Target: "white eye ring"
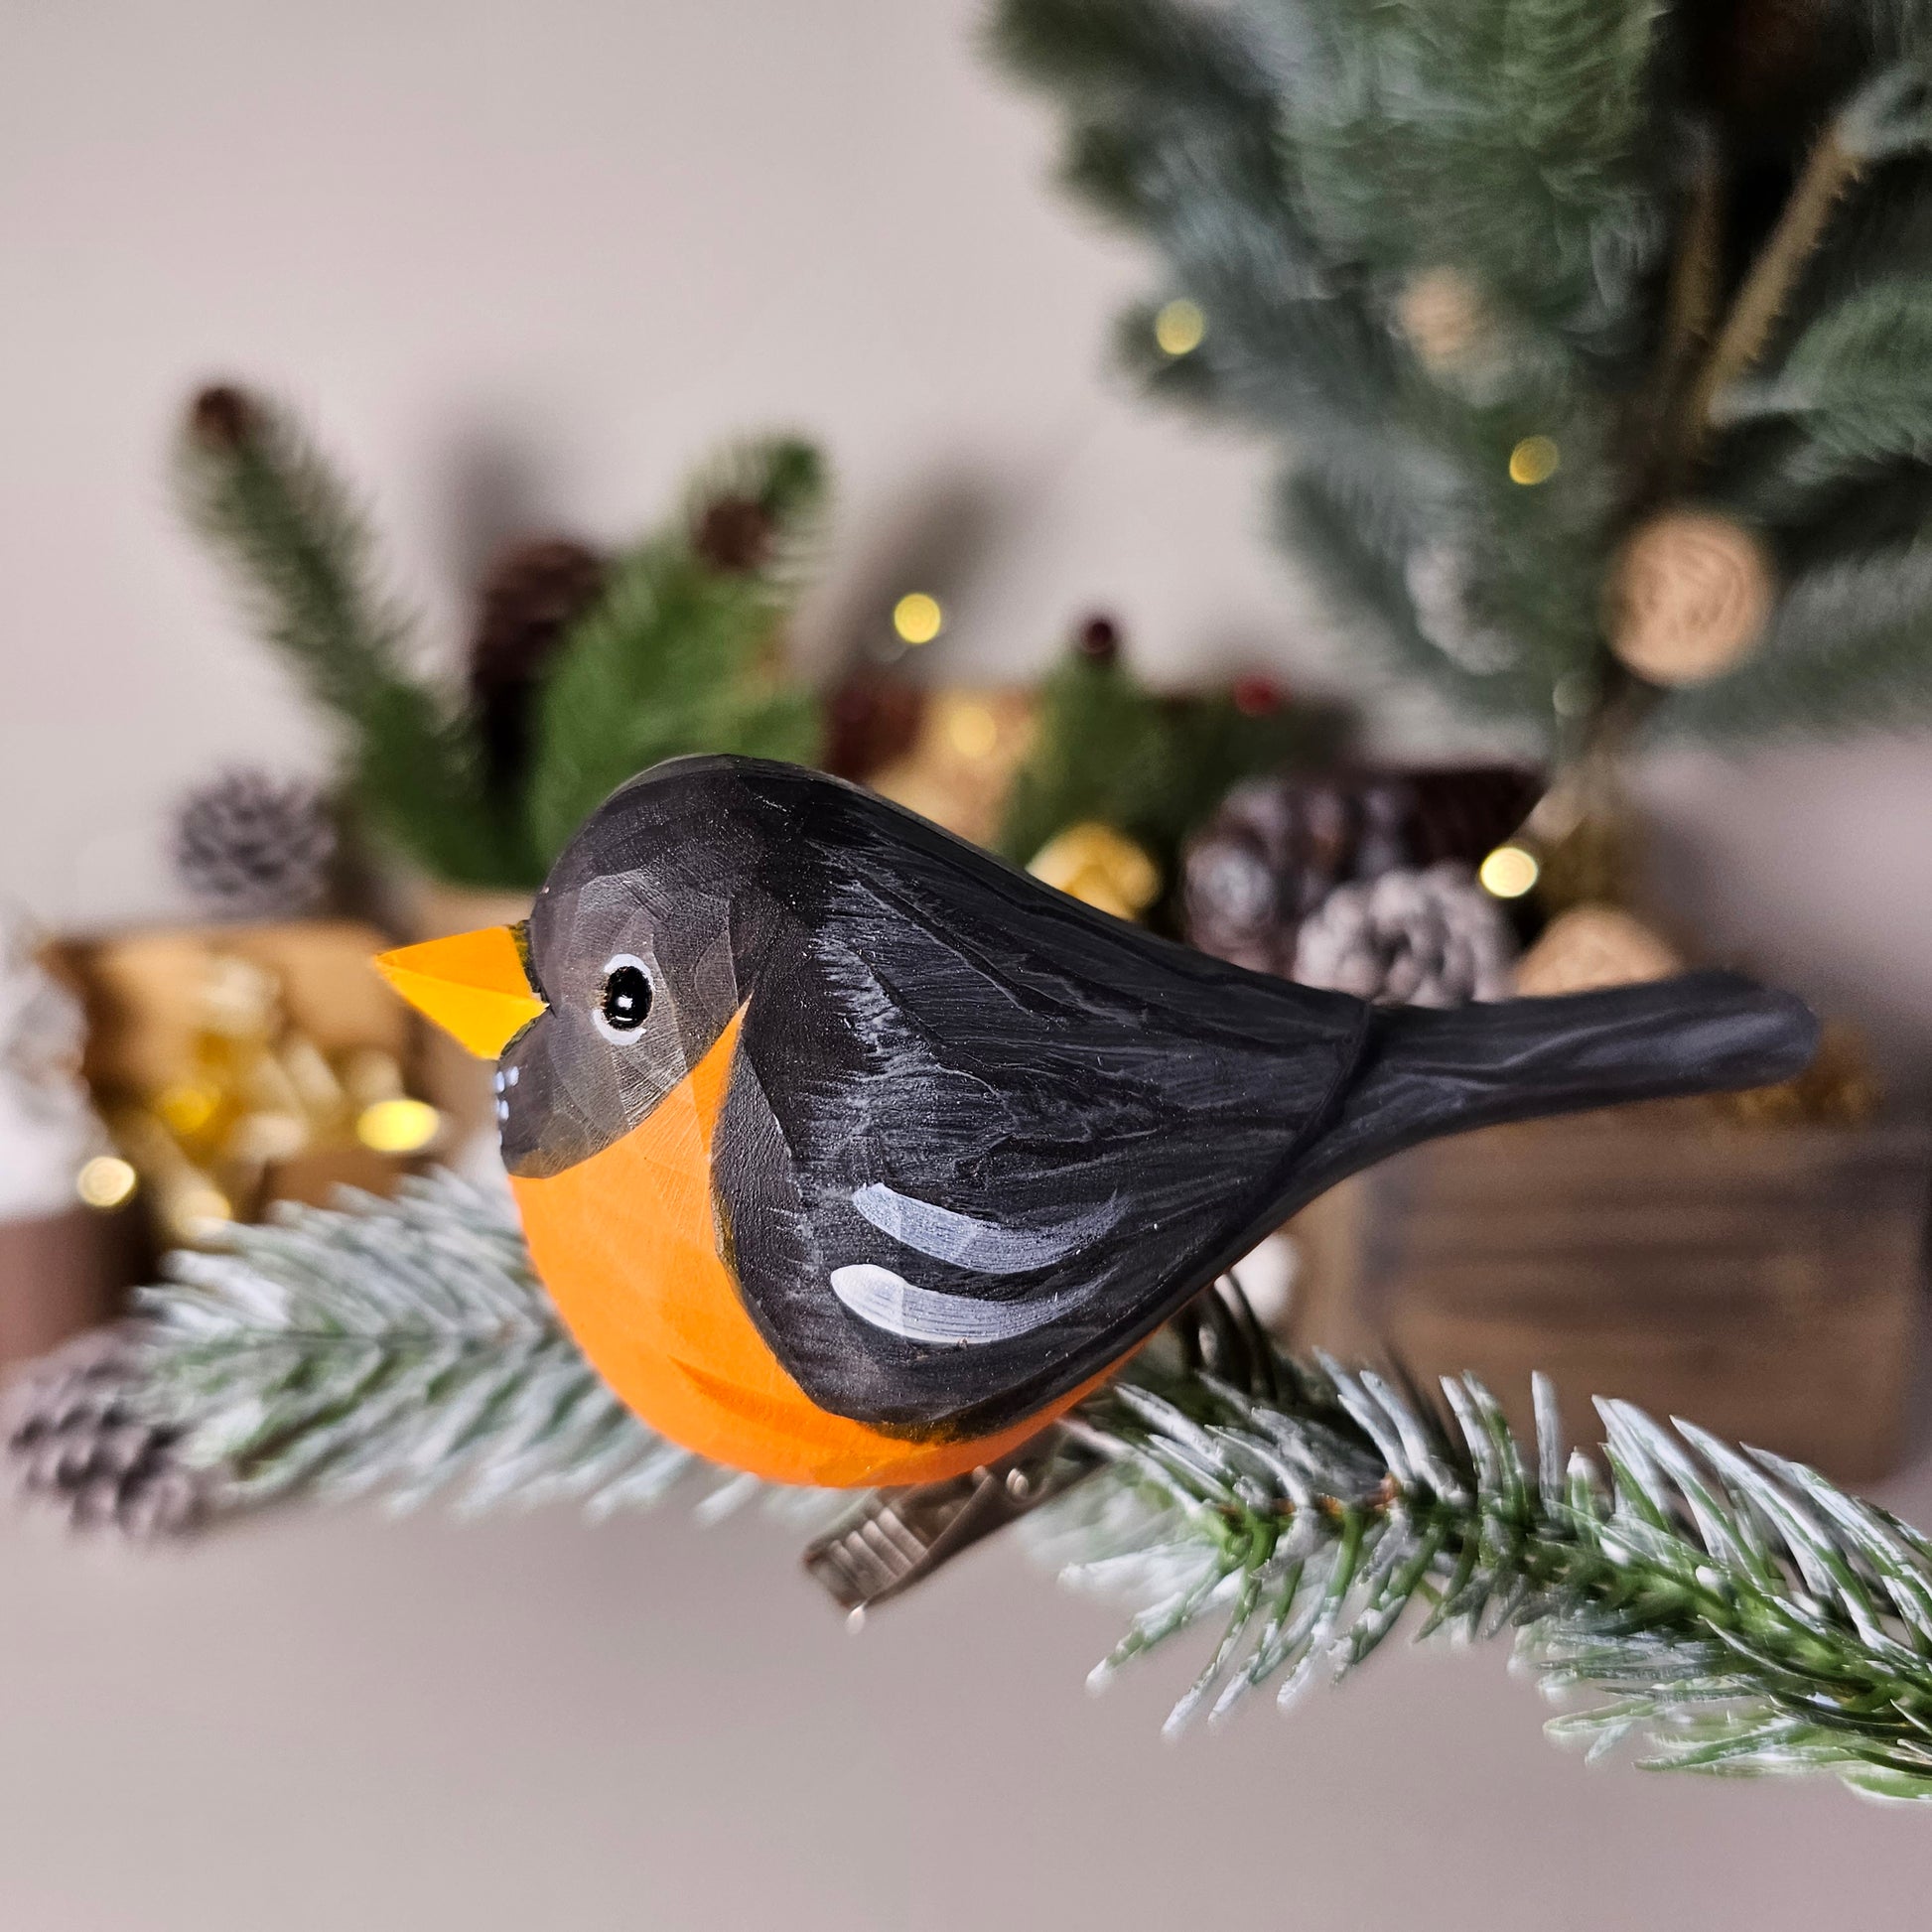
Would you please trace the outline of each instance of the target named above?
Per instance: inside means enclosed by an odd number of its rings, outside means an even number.
[[[613,955],[604,965],[592,1010],[593,1021],[600,1033],[615,1043],[627,1046],[635,1044],[644,1036],[644,1020],[649,1010],[651,982],[649,970],[642,959],[630,954]],[[627,1027],[615,1025],[607,1012],[609,984],[614,974],[624,968],[634,969],[644,980],[646,991],[645,1010]]]

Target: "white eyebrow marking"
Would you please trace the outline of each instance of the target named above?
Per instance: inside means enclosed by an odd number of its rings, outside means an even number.
[[[1064,1293],[1024,1303],[1002,1303],[920,1289],[890,1270],[873,1264],[859,1264],[833,1269],[829,1282],[842,1305],[869,1324],[912,1341],[969,1344],[1009,1339],[1053,1321],[1083,1295]]]
[[[904,1195],[883,1183],[873,1181],[855,1190],[851,1197],[856,1209],[869,1223],[902,1245],[928,1257],[975,1272],[996,1276],[1025,1273],[1064,1259],[1112,1227],[1119,1216],[1112,1202],[1045,1231],[1016,1230]]]

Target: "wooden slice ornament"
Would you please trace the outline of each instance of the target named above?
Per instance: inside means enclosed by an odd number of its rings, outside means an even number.
[[[1592,902],[1574,905],[1554,919],[1516,966],[1513,988],[1519,997],[1550,997],[1661,980],[1685,971],[1685,960],[1659,935],[1634,914],[1607,903]]]
[[[1440,377],[1465,370],[1482,357],[1494,332],[1475,284],[1461,271],[1448,266],[1417,271],[1404,285],[1395,303],[1398,327],[1425,369]]]
[[[1622,663],[1653,684],[1674,687],[1707,682],[1734,668],[1759,643],[1775,604],[1775,577],[1769,554],[1758,537],[1733,519],[1713,511],[1677,509],[1660,514],[1640,526],[1624,545],[1612,572],[1607,611],[1611,648]]]

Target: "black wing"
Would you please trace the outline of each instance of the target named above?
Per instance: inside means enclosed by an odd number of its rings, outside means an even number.
[[[1097,913],[879,799],[800,774],[740,770],[772,808],[765,887],[786,911],[758,969],[718,1154],[733,1264],[748,1305],[780,1359],[821,1407],[884,1427],[967,1435],[989,1434],[1104,1370],[1270,1226],[1299,1155],[1335,1111],[1361,1047],[1368,1012],[1358,1002],[1249,975]]]

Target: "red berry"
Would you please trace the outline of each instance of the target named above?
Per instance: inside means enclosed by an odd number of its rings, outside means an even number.
[[[1272,677],[1256,673],[1242,676],[1233,682],[1230,693],[1233,704],[1242,715],[1257,718],[1273,715],[1283,708],[1286,699],[1282,687]]]

